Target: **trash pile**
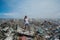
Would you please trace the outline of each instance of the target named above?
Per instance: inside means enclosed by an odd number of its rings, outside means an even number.
[[[16,19],[11,19],[13,20],[8,20],[1,23],[0,24],[0,40],[59,40],[60,38],[60,25],[55,23],[56,22],[47,21],[49,20],[45,21],[47,20],[40,21],[36,20],[38,21],[34,20],[31,22],[30,23],[30,31],[32,32],[30,32],[27,30],[24,32],[23,26],[24,28],[23,20],[19,19],[18,20]]]

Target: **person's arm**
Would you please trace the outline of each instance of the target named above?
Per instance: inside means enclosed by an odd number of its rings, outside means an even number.
[[[25,19],[24,17],[24,21],[25,23]]]

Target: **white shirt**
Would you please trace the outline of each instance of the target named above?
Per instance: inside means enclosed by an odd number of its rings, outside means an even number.
[[[25,19],[25,24],[29,24],[28,18]]]

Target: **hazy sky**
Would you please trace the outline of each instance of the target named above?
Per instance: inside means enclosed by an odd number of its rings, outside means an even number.
[[[26,14],[28,17],[35,18],[60,18],[60,0],[0,0],[0,18],[23,18]]]

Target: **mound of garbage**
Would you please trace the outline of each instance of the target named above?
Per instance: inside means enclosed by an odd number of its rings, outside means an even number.
[[[11,40],[20,40],[17,38],[21,36],[18,35],[24,36],[23,35],[27,37],[28,40],[30,37],[30,40],[51,40],[60,39],[60,25],[55,22],[54,22],[47,20],[40,20],[42,21],[38,20],[40,21],[36,20],[32,20],[32,22],[30,22],[30,28],[30,32],[28,31],[29,29],[27,30],[25,30],[23,29],[24,25],[23,20],[21,19],[16,20],[18,19],[11,19],[13,20],[2,21],[4,22],[0,23],[0,40],[8,40],[8,39]],[[9,38],[10,38],[11,39],[9,39]]]

